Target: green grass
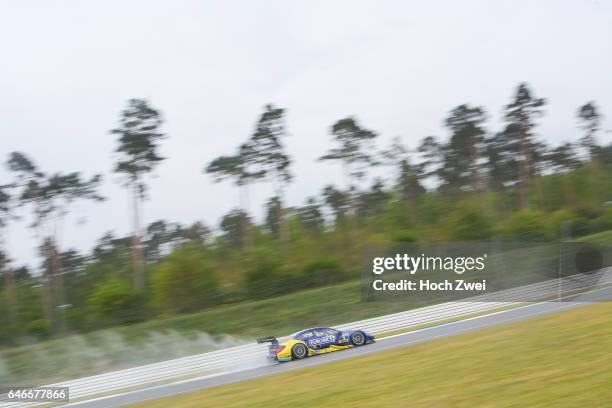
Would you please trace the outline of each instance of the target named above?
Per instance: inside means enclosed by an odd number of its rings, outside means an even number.
[[[612,245],[612,230],[609,230],[579,238],[578,241],[591,242],[597,244],[608,245]]]
[[[217,406],[228,407],[299,407],[326,406],[359,407],[366,406],[389,407],[407,406],[414,407],[579,407],[611,406],[612,402],[612,303],[601,303],[522,322],[506,325],[377,354],[295,371],[236,384],[228,385],[141,404],[135,407],[171,407],[184,408]]]

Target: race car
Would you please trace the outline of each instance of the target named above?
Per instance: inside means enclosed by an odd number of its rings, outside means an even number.
[[[268,357],[274,361],[283,362],[305,358],[309,356],[327,353],[372,343],[375,341],[375,337],[362,330],[338,330],[326,327],[317,327],[301,331],[291,336],[286,342],[281,343],[273,336],[257,339],[257,343],[270,343]]]

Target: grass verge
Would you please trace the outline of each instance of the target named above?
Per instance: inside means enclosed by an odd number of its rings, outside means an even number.
[[[604,245],[608,245],[612,244],[612,230],[610,230],[578,238],[577,241],[589,242]]]
[[[524,321],[377,354],[295,371],[241,383],[208,389],[171,398],[148,402],[134,407],[172,407],[184,408],[209,406],[244,407],[375,406],[382,407],[410,406],[415,407],[463,407],[484,406],[499,407],[522,406],[555,406],[559,407],[602,406],[612,403],[612,361],[609,356],[612,345],[612,303],[601,303]]]

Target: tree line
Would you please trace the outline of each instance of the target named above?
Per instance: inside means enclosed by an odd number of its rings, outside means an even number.
[[[418,239],[486,239],[499,233],[511,239],[544,239],[558,237],[560,225],[568,225],[574,235],[581,235],[612,227],[612,212],[603,205],[612,199],[612,144],[599,145],[602,115],[595,102],[586,102],[575,111],[581,133],[577,140],[550,147],[537,136],[538,119],[544,115],[547,102],[525,84],[519,84],[510,102],[504,106],[504,126],[498,132],[486,129],[488,115],[483,107],[464,104],[451,109],[444,122],[449,138],[426,136],[412,149],[396,138],[384,149],[377,146],[378,132],[367,128],[354,116],[340,119],[329,127],[333,147],[321,155],[318,161],[338,163],[343,171],[343,186],[323,185],[320,195],[307,198],[303,206],[287,206],[285,190],[293,180],[292,159],[285,148],[289,134],[285,109],[266,104],[251,134],[230,153],[203,164],[203,172],[217,182],[231,182],[238,190],[241,205],[220,219],[220,234],[215,234],[201,221],[186,226],[159,219],[143,228],[142,209],[148,190],[147,178],[164,159],[158,149],[165,138],[162,113],[145,100],[131,99],[120,114],[118,124],[110,133],[116,137],[114,170],[131,196],[132,235],[122,238],[106,232],[88,255],[60,247],[59,235],[73,202],[85,200],[100,202],[106,199],[98,192],[103,176],[44,172],[26,153],[12,152],[5,163],[14,180],[0,187],[0,232],[29,209],[42,261],[38,273],[13,265],[6,251],[0,251],[3,324],[13,328],[0,342],[10,342],[24,336],[42,337],[143,320],[165,313],[182,313],[218,304],[276,295],[286,291],[333,283],[356,276],[360,248],[367,242],[411,241]],[[274,184],[274,194],[266,204],[266,217],[259,226],[249,214],[249,189],[261,182]],[[379,166],[389,178],[375,177],[368,188],[362,184]]]

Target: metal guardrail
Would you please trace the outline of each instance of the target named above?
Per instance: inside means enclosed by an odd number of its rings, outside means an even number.
[[[221,373],[225,371],[252,368],[269,364],[265,357],[267,345],[253,343],[136,367],[62,382],[48,385],[52,387],[69,387],[71,401],[122,391],[159,383],[182,380],[192,377]],[[519,296],[545,299],[554,298],[559,295],[559,286],[565,291],[584,288],[585,284],[600,284],[612,282],[612,268],[607,268],[587,276],[581,275],[579,280],[570,278],[554,279],[517,288],[496,292],[496,302],[481,301],[483,295],[475,297],[470,301],[455,301],[353,322],[335,327],[339,329],[358,328],[368,331],[375,335],[443,321],[459,317],[518,305],[523,302],[511,301]],[[35,406],[35,403],[0,403],[0,407],[9,407],[13,408]]]

